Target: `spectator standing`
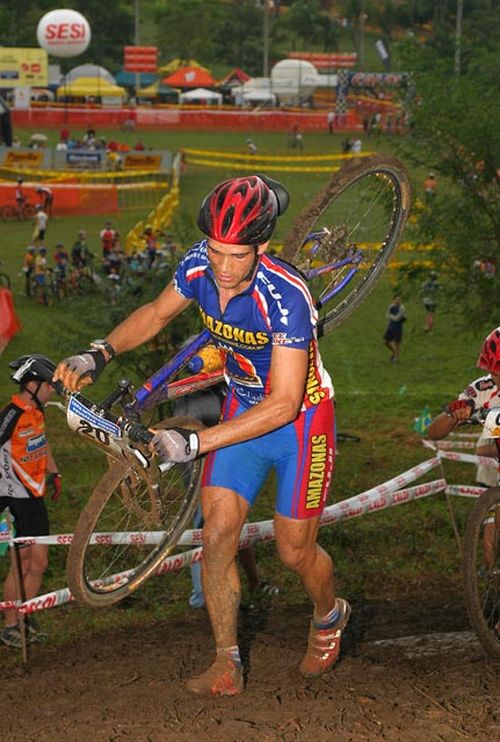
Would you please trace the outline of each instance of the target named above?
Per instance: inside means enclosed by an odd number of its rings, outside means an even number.
[[[25,292],[26,296],[31,297],[32,276],[34,274],[37,250],[32,244],[26,248],[26,250],[23,262],[22,271],[25,275]]]
[[[248,154],[254,155],[258,153],[258,149],[255,143],[252,138],[247,138],[246,142]]]
[[[12,515],[17,536],[45,536],[49,534],[49,521],[44,498],[49,487],[52,491],[52,499],[58,499],[61,489],[61,478],[46,439],[44,414],[43,408],[53,392],[52,386],[44,381],[55,371],[55,365],[45,356],[24,356],[8,364],[14,371],[11,379],[21,387],[0,414],[0,450],[2,461],[2,476],[0,480],[0,512],[7,507]],[[48,562],[48,545],[32,544],[19,548],[25,595],[27,599],[35,597],[39,591]],[[21,648],[21,636],[17,623],[16,611],[5,611],[5,627],[0,635],[0,641],[8,646]],[[18,599],[15,575],[11,567],[4,585],[4,601],[12,601]],[[44,637],[31,617],[27,624],[28,641],[38,641]]]
[[[16,182],[15,194],[16,206],[18,216],[22,216],[22,210],[26,202],[26,198],[23,187],[23,179],[19,177]]]
[[[403,330],[403,324],[406,320],[406,311],[404,306],[401,302],[401,296],[395,296],[386,313],[387,327],[383,337],[385,344],[391,352],[391,356],[390,360],[394,363],[398,361],[401,349]]]
[[[425,317],[424,332],[431,333],[434,328],[434,317],[437,305],[437,295],[442,286],[438,282],[438,275],[436,271],[431,271],[427,280],[422,284],[421,291],[421,296],[426,312]]]
[[[428,202],[433,199],[436,193],[437,187],[437,181],[435,176],[433,173],[429,173],[428,177],[424,181],[424,188],[425,198]]]
[[[88,264],[90,259],[95,256],[89,250],[86,240],[86,234],[85,230],[79,230],[77,239],[73,245],[71,252],[71,262],[74,267],[78,269],[85,268]]]
[[[329,135],[334,133],[335,117],[335,112],[331,109],[330,109],[327,114],[327,123]]]
[[[361,138],[357,137],[352,141],[351,148],[351,153],[356,154],[360,153],[362,149],[362,143]]]
[[[48,186],[40,185],[35,188],[36,193],[39,195],[40,201],[40,205],[43,211],[47,213],[49,217],[52,216],[52,210],[54,198],[52,189]]]
[[[302,150],[303,148],[303,137],[298,124],[297,123],[293,125],[290,135],[289,144],[291,148],[296,148]]]
[[[115,230],[112,229],[112,225],[110,221],[106,221],[104,227],[100,233],[100,237],[102,245],[102,255],[103,259],[106,259],[113,248],[114,243],[115,239]]]
[[[155,235],[151,226],[146,225],[144,233],[144,237],[146,245],[147,261],[147,268],[148,270],[152,269],[156,258],[157,250],[157,239]]]
[[[34,242],[36,246],[43,244],[45,239],[48,222],[49,218],[47,213],[42,209],[41,205],[37,204],[35,208],[36,210],[34,220],[35,227],[33,237]]]
[[[43,246],[41,246],[38,251],[35,261],[34,274],[36,286],[37,301],[42,304],[47,304],[46,285],[46,275],[49,268],[47,258],[47,249]]]

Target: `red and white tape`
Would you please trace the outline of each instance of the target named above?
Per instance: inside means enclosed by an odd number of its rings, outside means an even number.
[[[446,494],[449,494],[455,496],[472,497],[476,498],[485,492],[487,488],[477,486],[461,485],[448,485],[445,490]]]

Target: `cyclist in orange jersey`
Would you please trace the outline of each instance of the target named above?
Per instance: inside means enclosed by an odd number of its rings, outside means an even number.
[[[46,440],[43,408],[53,392],[53,386],[45,381],[55,369],[55,365],[46,356],[32,355],[19,358],[8,365],[14,370],[11,379],[20,385],[20,390],[0,412],[0,456],[2,475],[0,479],[0,512],[8,507],[13,519],[17,537],[42,536],[49,534],[49,523],[44,498],[48,485],[52,490],[52,498],[57,499],[61,490],[61,479]],[[19,550],[26,600],[38,594],[48,562],[48,547],[43,544],[22,545]],[[21,647],[21,637],[17,622],[16,611],[8,610],[5,614],[5,627],[0,634],[0,641],[8,646]],[[19,599],[14,573],[11,567],[4,585],[4,601],[13,601]],[[38,641],[43,637],[31,618],[27,626],[28,641]]]

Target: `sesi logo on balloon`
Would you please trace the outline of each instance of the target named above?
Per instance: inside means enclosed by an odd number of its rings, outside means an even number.
[[[57,57],[72,57],[82,54],[88,48],[91,38],[91,30],[88,22],[82,14],[70,9],[58,9],[46,13],[39,22],[37,28],[37,39],[40,46],[51,55]]]

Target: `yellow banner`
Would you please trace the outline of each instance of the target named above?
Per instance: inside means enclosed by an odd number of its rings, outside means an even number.
[[[39,86],[44,87],[48,85],[48,56],[46,51],[38,48],[30,48],[0,47],[0,87],[28,87]]]
[[[159,170],[161,163],[161,155],[152,155],[140,153],[127,153],[122,164],[124,169],[156,170]]]
[[[24,168],[29,167],[37,168],[41,166],[43,158],[43,152],[35,150],[29,152],[23,151],[18,151],[10,149],[6,154],[3,165],[7,167],[14,167],[19,166]]]

